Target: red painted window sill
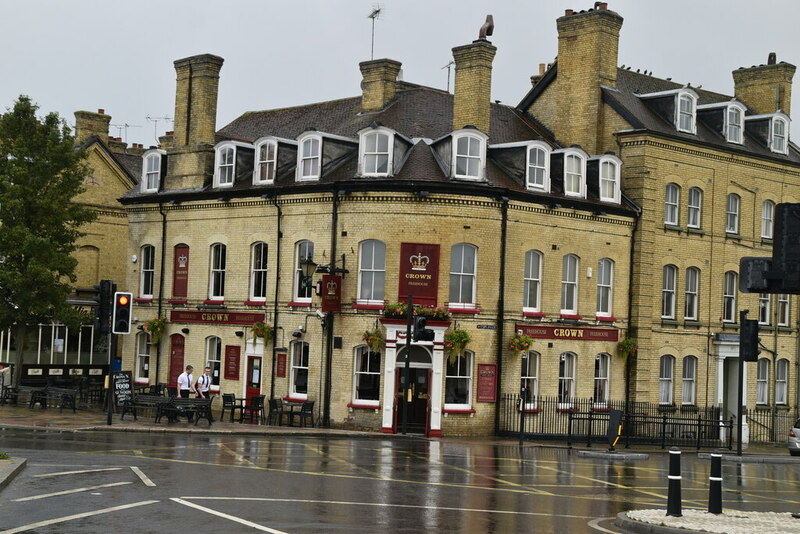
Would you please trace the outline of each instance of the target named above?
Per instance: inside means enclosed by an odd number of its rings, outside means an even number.
[[[292,301],[294,302],[290,302],[286,305],[289,307],[311,307],[311,303],[309,302],[296,302]]]
[[[594,406],[592,410],[592,411],[597,412],[608,412],[612,409],[606,406]]]
[[[448,308],[448,312],[452,314],[479,314],[480,310],[476,308]]]
[[[547,316],[547,314],[542,312],[523,312],[523,317],[543,318]]]
[[[185,304],[187,303],[187,299],[175,298],[171,299],[167,299],[169,300],[167,302],[170,304]]]
[[[266,301],[251,301],[249,300],[242,303],[246,306],[258,306],[258,307],[266,305]]]
[[[527,409],[523,410],[525,414],[526,413],[541,413],[542,411],[542,409],[538,408],[533,408],[531,409]]]
[[[559,318],[564,319],[579,320],[583,318],[583,316],[578,314],[561,314]]]
[[[134,302],[137,303],[150,303],[154,300],[153,299],[152,297],[141,297],[137,298],[134,298]]]
[[[358,404],[348,403],[347,406],[348,408],[357,409],[363,409],[376,410],[380,408],[379,402],[372,405],[368,404]]]
[[[574,412],[578,412],[578,409],[573,407],[569,407],[571,408],[557,408],[557,410],[555,411],[562,413]]]
[[[476,413],[474,409],[445,409],[444,408],[443,413],[448,414],[472,414]]]
[[[614,317],[602,316],[596,316],[595,320],[602,322],[614,322],[618,320]]]
[[[352,309],[376,310],[380,310],[384,309],[385,305],[383,304],[364,304],[354,303],[352,305]]]
[[[307,401],[307,399],[301,398],[283,397],[282,400],[288,402],[303,403]]]
[[[216,300],[208,299],[203,301],[203,304],[208,305],[224,305],[225,301],[223,300]]]

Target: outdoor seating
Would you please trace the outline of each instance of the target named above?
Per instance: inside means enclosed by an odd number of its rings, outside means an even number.
[[[301,409],[297,412],[291,413],[290,418],[290,425],[294,425],[294,418],[295,416],[299,417],[301,426],[304,427],[306,426],[306,421],[309,421],[312,427],[315,427],[313,412],[313,408],[316,401],[307,401],[302,404]]]
[[[241,412],[243,408],[241,400],[237,400],[235,394],[226,394],[228,393],[222,395],[222,407],[220,415],[220,421],[224,420],[224,415],[226,410],[230,411],[230,422],[233,422],[236,410],[240,410],[240,420],[242,416]]]
[[[269,410],[267,418],[267,424],[273,424],[273,421],[277,420],[279,427],[282,423],[283,416],[285,415],[289,418],[291,418],[292,410],[288,410],[284,408],[283,402],[281,398],[269,399]]]
[[[264,424],[265,420],[264,405],[265,395],[258,395],[248,399],[242,408],[240,422],[243,422],[245,417],[247,417],[249,422],[253,422],[256,420]]]

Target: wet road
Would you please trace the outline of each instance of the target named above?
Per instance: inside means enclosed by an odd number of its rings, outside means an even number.
[[[666,454],[655,454],[648,460],[624,464],[578,457],[565,449],[515,446],[479,441],[404,439],[351,439],[182,435],[129,433],[72,433],[4,429],[0,435],[0,449],[29,460],[27,468],[0,494],[0,532],[66,533],[147,532],[263,532],[282,533],[359,532],[412,533],[617,532],[606,519],[632,508],[666,508]],[[744,510],[799,511],[800,470],[796,464],[723,464],[724,507]],[[686,452],[683,456],[683,507],[705,509],[707,502],[708,461]]]

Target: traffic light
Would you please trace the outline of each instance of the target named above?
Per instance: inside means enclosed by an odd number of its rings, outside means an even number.
[[[759,329],[757,320],[743,319],[740,331],[739,350],[739,354],[743,361],[756,362],[760,353],[759,344],[761,339],[758,337]]]
[[[129,334],[131,330],[132,302],[132,293],[124,292],[115,292],[114,296],[112,320],[112,333],[117,334]]]
[[[95,327],[100,334],[107,334],[109,331],[109,321],[111,313],[112,287],[113,284],[111,280],[101,280],[99,284],[94,284],[93,288],[97,291],[97,295],[93,299],[97,304],[95,308]]]
[[[427,320],[426,318],[421,316],[416,316],[414,324],[414,328],[413,341],[433,341],[435,336],[434,331],[431,329],[426,328]]]

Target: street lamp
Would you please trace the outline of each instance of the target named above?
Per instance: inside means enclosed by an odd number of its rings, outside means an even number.
[[[317,266],[311,257],[307,257],[300,261],[300,266],[302,273],[301,288],[304,295],[311,296],[311,287],[313,286],[312,279],[312,275],[316,272]]]

